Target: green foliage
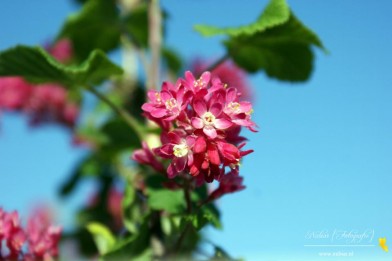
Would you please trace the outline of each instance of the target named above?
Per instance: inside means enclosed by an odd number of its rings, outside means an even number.
[[[140,47],[147,48],[148,44],[148,19],[147,4],[141,4],[136,7],[129,12],[123,19],[123,23],[128,33],[132,40],[136,45]]]
[[[96,245],[100,254],[103,255],[105,254],[115,245],[116,241],[114,236],[107,227],[102,224],[95,222],[91,222],[86,226],[88,231],[91,233],[94,239]]]
[[[98,175],[100,172],[100,166],[97,160],[94,156],[88,156],[79,163],[71,174],[70,174],[68,179],[64,182],[60,188],[59,192],[60,196],[64,197],[69,195],[70,193],[74,191],[75,188],[82,178],[82,177]]]
[[[325,50],[320,40],[317,35],[299,21],[290,10],[285,0],[271,0],[269,4],[258,20],[250,25],[233,28],[226,28],[220,29],[215,27],[203,26],[197,26],[196,29],[202,34],[206,36],[210,36],[218,34],[224,34],[230,37],[224,43],[228,53],[235,63],[247,71],[253,73],[262,70],[270,77],[286,81],[305,81],[310,77],[313,67],[313,55],[311,47],[312,45]]]
[[[215,206],[211,204],[210,204],[200,208],[198,212],[196,214],[192,214],[185,217],[186,221],[191,223],[196,230],[200,230],[206,226],[207,224],[211,224],[214,227],[218,229],[222,228],[220,221],[219,213]]]
[[[146,216],[140,228],[139,233],[133,235],[117,241],[117,242],[108,253],[102,256],[101,260],[109,261],[114,260],[138,260],[143,261],[152,260],[152,252],[149,246],[151,233],[149,225],[150,216]]]
[[[45,51],[41,48],[37,47],[18,46],[4,51],[0,53],[0,76],[20,76],[34,83],[59,83],[71,88],[98,84],[112,76],[121,75],[123,70],[109,60],[103,52],[96,50],[91,53],[87,60],[77,66],[72,65],[68,66],[62,64],[57,61]]]
[[[119,24],[118,15],[119,15],[114,1],[108,0],[88,0],[83,6],[79,12],[73,15],[69,16],[62,28],[58,36],[58,39],[67,38],[72,41],[75,54],[78,60],[85,60],[93,49],[100,49],[106,52],[114,49],[119,46],[120,34],[121,33]]]
[[[270,28],[280,25],[284,23],[288,20],[290,15],[290,11],[288,6],[285,0],[271,0],[257,21],[248,25],[240,26],[238,27],[220,28],[212,26],[202,25],[197,25],[193,28],[204,36],[214,36],[220,34],[228,35],[233,37],[241,35],[251,35],[262,32]]]
[[[149,192],[148,203],[151,208],[151,209],[158,210],[162,210],[166,211],[170,213],[180,213],[184,212],[186,205],[186,203],[184,198],[184,194],[182,190],[176,190],[174,191],[166,189],[161,189],[157,190],[150,190]]]
[[[178,74],[182,68],[183,65],[180,56],[172,49],[166,47],[162,49],[162,58],[163,58],[165,63],[169,70],[175,74]]]

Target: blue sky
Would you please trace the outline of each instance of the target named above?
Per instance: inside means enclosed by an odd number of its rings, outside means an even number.
[[[284,83],[269,79],[261,72],[250,77],[257,97],[254,118],[261,128],[257,134],[248,133],[249,145],[256,150],[244,162],[242,171],[247,189],[237,194],[227,196],[219,202],[223,215],[224,231],[206,231],[212,241],[224,247],[235,256],[241,256],[251,260],[391,260],[392,254],[383,252],[378,246],[378,237],[386,237],[392,243],[392,213],[391,209],[392,189],[392,115],[392,75],[390,71],[392,61],[390,23],[391,2],[384,0],[376,1],[332,0],[328,1],[288,1],[293,11],[302,21],[318,33],[331,54],[327,56],[317,50],[313,77],[305,84]],[[0,151],[0,204],[9,210],[13,209],[24,210],[37,201],[49,201],[60,209],[69,209],[89,194],[90,186],[80,187],[76,196],[69,201],[59,203],[55,191],[84,152],[71,147],[68,133],[56,127],[30,129],[22,116],[6,114],[1,116]],[[259,0],[237,1],[211,0],[193,1],[164,0],[163,4],[170,14],[167,36],[167,42],[186,58],[196,57],[219,58],[224,51],[220,44],[221,38],[201,38],[192,29],[193,24],[235,25],[248,23],[256,19],[266,1]],[[1,10],[5,10],[0,17],[0,50],[19,44],[39,44],[55,35],[64,18],[76,8],[68,0],[41,0],[38,4],[25,0],[13,0],[0,3]],[[303,245],[331,244],[332,233],[374,231],[374,237],[369,247],[308,247]],[[353,253],[355,257],[319,257],[323,253]],[[329,241],[306,237],[309,232],[315,235],[321,232],[329,234]],[[342,242],[335,237],[335,245]]]

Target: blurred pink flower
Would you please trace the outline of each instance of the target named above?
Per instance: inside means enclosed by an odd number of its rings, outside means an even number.
[[[19,77],[0,77],[0,109],[12,110],[16,110],[20,109],[25,105],[29,98],[33,90],[32,86],[21,78]]]
[[[60,62],[65,63],[69,62],[72,58],[73,54],[73,50],[72,43],[69,39],[62,39],[49,46],[46,46],[46,50],[55,58]]]
[[[0,260],[22,260],[44,260],[54,260],[58,255],[58,246],[61,234],[61,227],[51,225],[51,219],[47,208],[39,208],[34,211],[29,218],[26,230],[21,225],[18,213],[15,211],[9,213],[0,208]],[[6,246],[8,251],[2,251],[3,245]],[[29,248],[27,249],[23,247],[26,242]]]
[[[72,128],[75,124],[79,113],[78,107],[74,103],[67,101],[67,94],[66,90],[62,87],[58,85],[53,84],[36,85],[31,96],[24,108],[27,114],[31,116],[31,122],[34,124],[45,122],[55,122]]]

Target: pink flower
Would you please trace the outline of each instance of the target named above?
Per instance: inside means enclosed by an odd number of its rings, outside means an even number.
[[[185,75],[185,79],[179,79],[176,84],[164,83],[161,92],[155,91],[149,91],[149,101],[142,106],[146,116],[159,124],[163,130],[161,136],[162,146],[153,150],[154,154],[162,158],[171,160],[167,169],[168,178],[173,178],[180,174],[189,174],[194,177],[196,183],[200,185],[201,180],[208,182],[221,179],[225,174],[226,166],[233,171],[239,170],[239,163],[243,157],[252,152],[252,150],[242,151],[244,138],[239,135],[242,126],[254,131],[256,126],[251,119],[252,105],[248,102],[240,100],[241,95],[234,87],[225,86],[218,77],[210,80],[211,76],[209,72],[204,72],[197,81],[189,70]],[[156,164],[154,155],[150,154],[143,145],[143,150],[136,151],[134,159],[140,163],[152,166]]]
[[[193,74],[189,71],[186,71],[185,74],[185,80],[182,80],[185,86],[195,94],[199,92],[200,91],[205,90],[207,89],[210,82],[211,77],[211,73],[210,72],[206,72],[202,73],[199,79],[196,79]]]
[[[25,105],[29,98],[34,88],[20,77],[0,77],[0,109],[15,110],[21,109]]]
[[[148,146],[146,142],[142,141],[142,149],[135,150],[132,155],[132,159],[141,164],[145,164],[150,166],[152,167],[159,172],[164,172],[164,168],[161,162],[159,162],[156,158],[156,157]]]
[[[226,90],[226,94],[224,110],[225,114],[229,116],[232,122],[237,124],[241,126],[245,126],[252,131],[256,132],[256,125],[251,119],[251,115],[253,112],[252,104],[249,102],[244,101],[244,102],[238,100],[240,95],[235,88],[231,87]]]
[[[207,200],[207,202],[217,199],[228,193],[233,193],[244,189],[246,187],[242,185],[243,179],[243,177],[239,176],[235,171],[232,171],[227,174],[222,176],[219,181],[219,187],[212,192],[209,196]]]
[[[62,87],[58,85],[54,84],[44,84],[35,86],[31,95],[28,101],[25,105],[24,109],[31,118],[31,122],[34,124],[37,124],[45,122],[54,122],[59,123],[72,128],[75,124],[77,118],[79,114],[79,108],[74,103],[67,101],[67,94],[66,90]]]
[[[146,112],[150,114],[154,118],[161,118],[166,121],[171,121],[177,118],[181,112],[186,108],[189,102],[190,96],[191,98],[191,93],[187,92],[184,86],[179,82],[175,85],[165,82],[161,92],[153,91],[148,91],[147,95],[150,101],[142,105],[142,109]]]
[[[2,257],[2,241],[5,240],[5,245],[8,249],[8,255],[5,256],[6,260],[18,260],[22,257],[25,260],[52,260],[58,256],[58,244],[60,239],[61,231],[60,227],[50,225],[50,222],[47,210],[42,208],[36,210],[29,218],[27,228],[23,229],[20,222],[18,213],[15,211],[8,213],[4,211],[0,208],[0,260]],[[28,245],[28,252],[23,253],[26,248],[24,246],[26,242]]]
[[[72,58],[73,54],[73,50],[72,43],[70,40],[66,39],[61,39],[52,45],[46,47],[47,51],[55,58],[60,62],[65,63],[69,62]]]
[[[203,129],[204,134],[208,136],[209,138],[213,139],[217,137],[217,130],[223,130],[227,129],[233,125],[229,120],[225,119],[222,113],[223,105],[218,103],[215,103],[208,107],[206,103],[203,99],[196,99],[193,103],[193,107],[198,117],[193,117],[191,121],[192,121],[192,126],[197,129]]]
[[[154,150],[156,154],[164,158],[173,159],[167,169],[167,173],[169,178],[173,178],[176,176],[186,168],[187,164],[192,165],[193,163],[193,157],[192,148],[195,142],[195,137],[191,136],[186,136],[186,133],[179,131],[174,131],[167,134],[168,142],[161,147]]]
[[[62,229],[58,226],[54,226],[50,224],[51,217],[48,209],[43,207],[35,209],[28,219],[27,227],[28,243],[29,252],[38,259],[51,260],[58,256],[58,245],[60,238]]]

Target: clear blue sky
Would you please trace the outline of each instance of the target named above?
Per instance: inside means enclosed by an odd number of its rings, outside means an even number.
[[[385,253],[378,246],[378,237],[386,237],[392,249],[392,213],[391,209],[392,191],[392,93],[391,52],[392,40],[390,17],[392,2],[386,0],[374,1],[335,0],[323,1],[292,1],[288,2],[299,19],[317,32],[331,53],[327,56],[320,52],[316,52],[315,70],[310,81],[304,84],[291,84],[274,81],[259,73],[250,78],[257,96],[254,120],[261,126],[259,133],[247,135],[255,152],[246,159],[242,169],[247,189],[241,193],[230,195],[219,202],[223,215],[224,230],[219,232],[207,231],[211,239],[228,250],[234,256],[241,256],[249,260],[392,260],[392,253]],[[72,147],[66,132],[56,127],[30,129],[22,116],[1,115],[0,156],[0,204],[9,210],[17,209],[22,211],[38,200],[50,201],[61,210],[75,205],[91,190],[91,186],[79,187],[78,194],[64,205],[56,197],[56,190],[83,152]],[[218,25],[235,25],[248,23],[256,18],[267,1],[183,0],[164,0],[164,5],[170,14],[167,42],[186,57],[218,57],[224,53],[218,38],[201,38],[191,29],[194,22]],[[55,35],[63,20],[76,7],[68,0],[42,0],[38,1],[14,0],[0,3],[2,14],[0,18],[0,49],[8,48],[18,43],[37,44]],[[334,231],[374,231],[374,239],[365,242],[375,247],[309,247],[304,245],[332,244],[328,241],[305,237],[308,233],[324,231],[331,237]],[[318,257],[323,253],[352,253],[355,257]],[[348,243],[335,237],[333,244]]]

